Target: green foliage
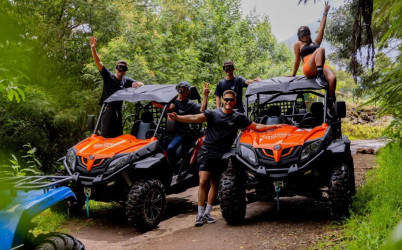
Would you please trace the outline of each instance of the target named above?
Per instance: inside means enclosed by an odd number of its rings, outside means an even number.
[[[39,170],[42,165],[39,161],[35,155],[35,153],[37,150],[36,148],[32,148],[32,147],[29,143],[23,146],[27,149],[26,154],[27,155],[22,156],[23,160],[24,163],[20,163],[17,157],[13,154],[11,154],[11,159],[9,159],[9,163],[12,163],[9,165],[0,165],[0,176],[10,176],[14,177],[19,176],[33,175],[37,175],[41,173]]]
[[[126,59],[129,64],[129,75],[147,84],[173,84],[186,79],[201,90],[202,83],[206,81],[211,83],[211,99],[213,100],[214,85],[225,75],[222,69],[223,62],[229,58],[237,64],[235,73],[249,79],[257,77],[266,78],[285,74],[291,67],[291,52],[283,45],[278,45],[272,33],[268,18],[252,14],[243,18],[241,13],[239,0],[200,0],[178,1],[156,0],[151,1],[77,0],[36,1],[18,0],[12,1],[0,0],[1,23],[8,24],[0,26],[0,94],[6,98],[0,98],[0,145],[6,145],[18,157],[22,146],[29,143],[37,149],[36,155],[42,164],[41,171],[50,172],[56,159],[64,155],[68,148],[87,136],[86,115],[99,113],[98,101],[104,84],[92,59],[89,44],[89,36],[98,37],[98,52],[106,68],[113,69],[117,59]]]
[[[400,145],[396,144],[389,144],[382,149],[378,158],[378,169],[373,170],[369,175],[367,183],[358,191],[353,203],[352,216],[346,222],[344,226],[344,234],[347,240],[342,243],[347,249],[377,249],[382,247],[386,238],[392,229],[402,218],[402,149]]]
[[[400,80],[402,76],[401,59],[402,52],[401,33],[401,26],[402,20],[401,16],[402,10],[402,5],[401,1],[391,0],[382,1],[375,0],[373,6],[373,22],[372,27],[373,35],[373,39],[376,44],[375,66],[374,70],[368,69],[360,64],[358,72],[359,87],[354,90],[354,94],[358,96],[368,95],[370,98],[368,104],[375,104],[380,106],[379,115],[391,115],[395,117],[394,121],[386,131],[390,137],[400,141],[401,139],[399,132],[401,125],[402,116],[401,112],[402,108],[402,84]],[[335,55],[331,55],[331,60],[348,71],[351,72],[348,62],[353,45],[349,43],[343,43],[352,37],[353,19],[357,12],[360,1],[354,0],[335,10],[329,18],[326,39],[334,46],[336,51]],[[362,36],[362,41],[366,41],[366,37]]]

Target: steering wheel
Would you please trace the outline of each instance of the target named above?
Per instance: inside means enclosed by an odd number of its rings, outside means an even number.
[[[145,135],[146,140],[147,139],[151,138],[154,134],[155,133],[155,129],[151,129],[147,131]],[[162,135],[159,131],[156,135],[157,138],[159,139]]]
[[[308,127],[306,128],[314,127],[314,125],[317,121],[317,118],[315,117],[305,117],[307,118],[303,118],[303,120],[299,122],[299,127]]]

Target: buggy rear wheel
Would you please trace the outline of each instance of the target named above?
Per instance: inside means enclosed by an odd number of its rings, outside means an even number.
[[[232,167],[233,162],[229,158],[228,165],[228,169],[222,174],[220,179],[218,193],[218,197],[220,204],[222,215],[226,222],[230,224],[239,224],[243,222],[245,217],[246,209],[246,194],[245,190],[244,183],[239,172]]]
[[[166,209],[166,195],[165,190],[163,184],[159,180],[155,179],[149,180],[139,180],[134,183],[128,195],[128,198],[126,202],[126,214],[128,222],[135,225],[142,230],[148,230],[156,228],[162,219],[165,213]]]

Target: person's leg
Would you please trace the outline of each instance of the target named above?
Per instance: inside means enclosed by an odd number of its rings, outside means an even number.
[[[172,165],[176,163],[176,151],[177,149],[181,144],[183,140],[183,136],[181,135],[177,135],[171,140],[167,147],[166,152],[168,156],[168,158]]]
[[[208,190],[211,173],[207,171],[199,171],[199,180],[198,199],[198,213],[197,218],[195,224],[195,226],[200,226],[206,222],[203,216],[204,216],[204,208],[207,197]]]
[[[324,71],[325,77],[328,82],[329,86],[329,96],[333,98],[335,97],[336,83],[336,76],[334,72],[328,67],[325,67]]]
[[[210,215],[213,205],[216,199],[219,182],[216,177],[215,179],[214,177],[210,179],[210,188],[208,194],[208,199],[207,204],[204,215],[205,218],[207,223],[213,223],[216,221]]]
[[[312,74],[319,74],[317,67],[320,67],[321,69],[322,70],[322,68],[325,63],[325,49],[323,48],[319,48],[313,52],[306,63],[308,64],[309,72],[310,70]],[[322,72],[321,70],[321,74]]]

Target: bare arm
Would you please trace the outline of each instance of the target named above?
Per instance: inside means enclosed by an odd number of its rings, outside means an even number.
[[[216,96],[216,108],[220,108],[221,106],[221,98],[218,96]]]
[[[271,125],[260,124],[253,122],[252,123],[252,124],[247,127],[247,129],[256,130],[254,131],[263,132],[273,128],[277,128],[282,126],[281,124]]]
[[[174,112],[168,114],[168,118],[171,120],[175,121],[176,120],[180,122],[189,123],[201,123],[206,121],[207,119],[205,115],[203,114],[190,115],[186,115],[182,116],[183,115],[178,115]]]
[[[325,7],[324,11],[318,32],[316,39],[313,41],[317,44],[320,45],[323,39],[325,26],[326,24],[327,15],[330,8],[330,5],[329,7],[328,2],[325,2]]]
[[[257,77],[254,79],[247,80],[244,82],[248,85],[256,81],[257,81],[257,82],[262,80],[258,77]]]
[[[165,105],[162,104],[158,102],[154,101],[153,100],[152,105],[157,108],[163,109]],[[167,109],[168,110],[173,110],[175,106],[172,102]]]
[[[301,59],[300,58],[300,42],[296,42],[294,45],[294,49],[295,59],[292,75],[289,76],[295,76],[297,74],[298,68],[299,68]]]
[[[103,68],[103,64],[100,59],[97,53],[96,49],[97,39],[95,37],[91,37],[90,39],[90,43],[92,55],[96,65],[99,71],[102,71]]]
[[[205,111],[207,108],[208,100],[208,96],[210,92],[209,85],[209,83],[204,83],[203,96],[203,98],[200,110],[201,113]]]

